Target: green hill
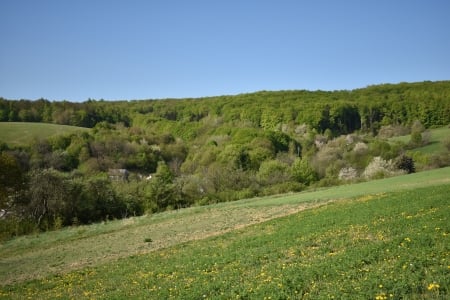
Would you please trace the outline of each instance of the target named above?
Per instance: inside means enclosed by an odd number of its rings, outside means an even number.
[[[450,191],[450,167],[420,173],[302,193],[224,203],[205,207],[199,207],[88,226],[75,227],[33,236],[25,236],[3,243],[0,247],[0,283],[0,298],[10,299],[82,298],[110,299],[130,298],[165,299],[262,299],[269,297],[273,299],[341,299],[345,298],[370,299],[445,299],[450,285],[448,254],[449,250],[448,195]]]
[[[413,149],[414,152],[420,152],[424,154],[429,154],[443,152],[447,150],[445,144],[450,136],[450,127],[446,126],[446,127],[431,129],[422,134],[427,140],[427,145]],[[390,140],[395,141],[399,141],[404,143],[408,143],[411,139],[411,135],[400,136],[391,138]]]
[[[0,129],[0,178],[9,178],[0,182],[0,208],[19,218],[0,218],[0,239],[42,231],[188,207],[280,194],[398,175],[403,173],[450,166],[450,153],[436,151],[442,143],[430,144],[425,152],[409,152],[412,147],[423,146],[416,134],[414,145],[392,142],[384,138],[397,134],[411,132],[413,128],[426,129],[447,126],[450,122],[450,81],[378,85],[350,91],[263,91],[241,95],[186,99],[116,101],[92,100],[80,103],[50,101],[43,99],[33,101],[0,99],[0,121],[45,122],[78,126],[72,127],[35,123],[3,123]],[[34,140],[70,130],[88,130],[79,127],[92,128],[87,132],[68,134],[48,139]],[[118,178],[118,169],[123,175]]]
[[[86,131],[90,129],[80,127],[64,125],[41,123],[17,122],[0,122],[0,141],[4,142],[10,146],[18,146],[29,145],[33,139],[44,139],[52,136],[71,133],[81,131]]]

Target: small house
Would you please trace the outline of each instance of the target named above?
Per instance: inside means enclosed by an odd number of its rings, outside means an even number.
[[[128,179],[129,173],[127,169],[109,169],[108,173],[109,177],[112,181],[127,181]]]

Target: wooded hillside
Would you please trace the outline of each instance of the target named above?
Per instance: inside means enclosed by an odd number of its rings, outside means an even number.
[[[334,134],[348,133],[358,129],[369,130],[377,130],[381,125],[398,124],[409,124],[418,119],[425,127],[442,126],[450,122],[450,81],[436,82],[407,83],[378,85],[350,91],[295,91],[259,92],[239,95],[192,99],[140,100],[120,101],[89,100],[82,103],[74,103],[66,101],[53,102],[43,99],[32,101],[28,100],[10,101],[0,97],[0,121],[42,122],[87,127],[93,127],[100,122],[116,123],[121,122],[126,126],[143,126],[162,121],[176,121],[186,123],[198,122],[207,118],[220,118],[224,122],[245,122],[245,126],[273,130],[280,130],[282,125],[293,124],[305,124],[321,133],[330,128]]]
[[[423,154],[414,152],[414,148],[421,147],[430,142],[428,129],[450,125],[450,81],[377,85],[351,91],[299,91],[259,92],[248,94],[191,99],[141,100],[119,101],[90,100],[82,103],[0,99],[0,121],[29,122],[42,122],[93,128],[88,131],[32,140],[27,146],[14,147],[5,140],[0,146],[0,203],[3,237],[32,231],[154,212],[194,205],[199,205],[272,194],[300,191],[310,186],[325,186],[393,175],[449,165],[448,142],[443,140],[445,152]],[[412,134],[407,142],[387,140],[390,136]]]

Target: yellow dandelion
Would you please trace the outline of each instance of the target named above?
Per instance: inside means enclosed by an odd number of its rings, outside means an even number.
[[[436,290],[438,290],[440,286],[439,284],[435,283],[430,283],[427,288],[429,291]]]
[[[379,295],[378,295],[374,298],[377,300],[386,300],[387,298],[387,297],[384,293]]]

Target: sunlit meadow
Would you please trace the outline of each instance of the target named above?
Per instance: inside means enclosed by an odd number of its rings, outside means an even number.
[[[450,284],[449,235],[450,185],[446,184],[403,192],[371,195],[341,201],[262,223],[203,240],[189,242],[143,255],[136,255],[94,267],[16,285],[4,286],[0,289],[0,298],[9,299],[122,299],[126,298],[141,299],[446,299]]]

